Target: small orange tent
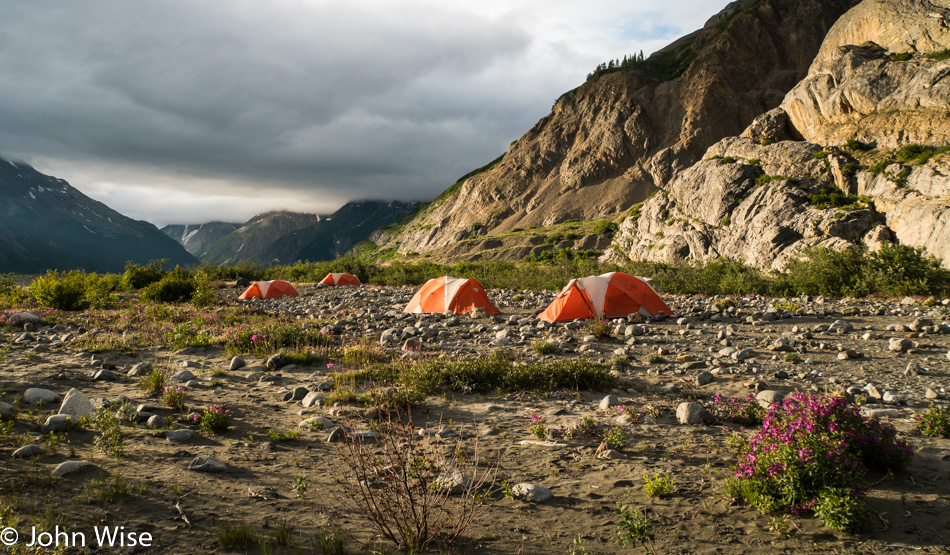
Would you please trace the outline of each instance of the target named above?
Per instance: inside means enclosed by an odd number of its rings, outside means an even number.
[[[358,286],[363,285],[355,275],[348,273],[333,273],[331,272],[319,283],[325,285],[343,286],[347,285]]]
[[[619,272],[612,272],[603,275],[572,279],[561,291],[552,303],[537,317],[548,322],[568,321],[580,318],[619,318],[636,312],[646,316],[655,316],[661,313],[671,315],[671,309],[648,283],[640,278]]]
[[[270,281],[254,281],[239,297],[239,299],[262,298],[266,299],[277,298],[285,296],[298,296],[298,293],[290,283],[282,280],[274,280]]]
[[[488,314],[500,314],[499,310],[490,302],[482,285],[475,279],[456,278],[444,276],[427,281],[417,292],[403,311],[409,313],[442,313],[446,311],[452,311],[456,313],[468,313],[475,309],[482,309]]]

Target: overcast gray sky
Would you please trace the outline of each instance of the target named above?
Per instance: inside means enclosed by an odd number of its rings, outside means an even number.
[[[261,212],[278,209],[326,213],[355,198],[430,200],[461,175],[492,160],[548,112],[558,95],[581,84],[598,63],[642,50],[647,54],[696,29],[727,4],[727,0],[690,0],[661,3],[650,0],[483,0],[466,2],[425,0],[334,1],[304,0],[90,0],[79,2],[4,1],[0,26],[0,157],[28,162],[41,171],[66,180],[90,196],[131,217],[160,225],[221,220],[242,222]]]

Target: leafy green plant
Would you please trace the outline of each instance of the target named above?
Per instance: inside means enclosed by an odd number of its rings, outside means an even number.
[[[294,442],[299,441],[300,437],[298,432],[292,429],[286,432],[280,432],[270,428],[267,433],[269,438],[275,443]]]
[[[89,308],[93,304],[93,300],[109,294],[110,281],[104,282],[105,290],[101,292],[99,288],[100,277],[96,275],[74,270],[64,274],[51,269],[43,276],[38,277],[31,283],[29,291],[40,307],[71,311]]]
[[[617,426],[614,426],[609,428],[605,428],[602,433],[603,442],[611,449],[622,451],[628,442],[628,438],[621,427]]]
[[[826,397],[795,392],[781,404],[772,405],[765,416],[761,430],[740,446],[738,463],[734,468],[736,477],[744,482],[742,489],[746,500],[763,512],[785,509],[792,510],[812,510],[822,503],[820,496],[831,490],[848,491],[850,496],[861,502],[867,483],[864,478],[869,469],[900,471],[914,454],[907,444],[899,438],[893,428],[876,420],[868,420],[842,396]],[[837,498],[827,502],[826,515],[842,502]]]
[[[210,433],[216,433],[223,432],[230,428],[233,424],[232,411],[221,406],[215,405],[211,405],[199,415],[196,413],[193,417],[199,428]]]
[[[544,440],[546,436],[546,432],[545,419],[536,413],[534,413],[530,418],[530,422],[528,426],[529,431],[539,440]]]
[[[675,491],[675,487],[671,477],[668,475],[660,475],[659,470],[655,470],[652,478],[648,475],[643,475],[644,483],[644,488],[647,494],[653,497],[662,497],[672,495]]]
[[[138,290],[158,281],[165,275],[164,266],[170,261],[167,259],[151,260],[144,267],[132,261],[127,262],[123,273],[121,277],[121,286],[125,289]]]
[[[158,303],[177,303],[190,301],[197,287],[197,282],[189,272],[182,268],[177,266],[174,270],[163,276],[159,281],[152,283],[145,287],[141,294],[141,300]]]
[[[224,549],[241,549],[246,551],[256,545],[260,542],[260,535],[254,528],[243,522],[236,523],[225,523],[221,524],[218,530],[218,543]]]
[[[733,397],[726,402],[722,396],[717,394],[714,398],[714,411],[722,417],[742,426],[761,426],[766,410],[757,401],[754,394],[750,394],[743,400]]]
[[[665,363],[666,359],[662,356],[656,353],[651,353],[646,355],[643,359],[646,363],[650,364],[654,364]]]
[[[601,220],[595,223],[591,231],[594,234],[613,234],[618,230],[619,226],[615,222],[608,220]]]
[[[915,430],[924,435],[934,437],[950,438],[950,410],[946,407],[939,407],[931,405],[927,410],[916,415],[916,419]]]
[[[870,510],[861,497],[837,488],[832,488],[819,494],[814,510],[815,515],[821,519],[828,526],[840,532],[849,533],[855,533],[861,531],[870,520],[871,515]]]
[[[139,384],[149,395],[157,395],[163,393],[167,385],[169,377],[167,371],[157,367],[152,369],[152,371],[140,380]]]
[[[317,543],[323,555],[344,555],[346,546],[346,537],[341,528],[337,524],[332,524],[322,528],[318,533],[317,539]]]
[[[558,348],[558,344],[552,341],[540,340],[536,340],[531,344],[531,348],[536,354],[543,355],[552,354],[556,352]]]
[[[117,459],[121,458],[124,452],[124,442],[121,429],[121,424],[119,419],[116,415],[116,410],[107,405],[98,408],[91,418],[92,423],[100,433],[93,441],[95,446],[102,451],[112,455]]]
[[[168,386],[162,389],[162,395],[160,399],[161,403],[166,406],[175,410],[181,411],[185,411],[185,389],[179,386]]]
[[[611,324],[605,320],[591,320],[585,325],[584,330],[587,333],[601,339],[609,338],[612,334]]]
[[[656,553],[654,542],[655,537],[652,524],[639,510],[635,510],[631,511],[629,506],[624,504],[618,503],[618,510],[621,520],[618,524],[618,531],[615,538],[617,543],[625,547],[632,542],[636,542],[644,546],[648,553]]]

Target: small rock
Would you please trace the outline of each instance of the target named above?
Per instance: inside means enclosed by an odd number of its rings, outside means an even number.
[[[705,371],[696,376],[696,382],[697,386],[703,386],[713,382],[715,377],[709,372]]]
[[[711,414],[700,404],[693,402],[683,402],[676,408],[676,416],[679,423],[687,425],[695,425],[707,422],[711,422],[713,419]]]
[[[321,416],[317,416],[306,419],[299,423],[298,427],[310,430],[328,430],[332,429],[334,425],[333,421],[328,418]]]
[[[84,473],[102,470],[96,465],[87,461],[66,461],[61,463],[52,471],[52,475],[56,477],[61,477],[74,474]]]
[[[187,382],[196,378],[195,374],[194,374],[189,370],[182,370],[178,372],[169,377],[168,381],[172,383]]]
[[[128,377],[132,377],[143,376],[148,374],[152,372],[153,368],[153,363],[150,361],[145,361],[136,364],[131,368],[127,374]]]
[[[522,499],[528,502],[535,503],[544,503],[553,499],[553,494],[550,489],[543,486],[527,483],[519,483],[512,488],[512,492],[515,498]]]
[[[901,400],[899,396],[889,391],[885,391],[881,398],[883,403],[890,405],[900,404]]]
[[[755,397],[760,406],[767,409],[769,407],[773,404],[779,403],[783,401],[785,397],[784,393],[774,390],[767,390],[758,391]]]
[[[146,424],[148,428],[153,429],[158,429],[166,427],[168,424],[168,419],[162,416],[158,415],[153,415],[148,419]]]
[[[194,439],[197,434],[193,430],[185,429],[179,429],[177,430],[167,430],[163,433],[165,437],[169,442],[178,444],[189,443]]]
[[[227,465],[223,462],[211,456],[205,455],[198,455],[189,465],[188,469],[192,471],[212,473],[219,473],[227,471]]]
[[[29,444],[16,450],[12,455],[13,458],[28,459],[39,456],[43,454],[43,449],[40,445],[34,444]]]
[[[323,392],[315,391],[310,391],[301,401],[301,405],[305,408],[310,408],[314,406],[322,406],[325,395]]]
[[[612,395],[608,395],[602,399],[599,405],[600,410],[606,410],[610,408],[608,407],[619,405],[619,400],[616,396]]]
[[[246,362],[242,357],[238,356],[234,356],[231,360],[229,366],[229,371],[233,371],[237,370],[246,366]]]
[[[905,352],[915,347],[914,343],[908,339],[904,338],[890,338],[888,348],[889,351],[900,352]]]
[[[282,353],[276,353],[267,358],[265,365],[267,369],[274,370],[279,369],[287,364],[285,355]]]
[[[69,427],[71,420],[70,416],[66,414],[58,414],[54,415],[50,415],[45,422],[42,428],[44,432],[55,432],[55,433],[67,431]]]
[[[64,398],[59,410],[58,414],[64,415],[68,415],[74,418],[78,418],[93,415],[97,410],[90,400],[77,389],[73,388],[68,391]]]
[[[14,419],[16,412],[15,407],[7,403],[0,401],[0,420],[10,420]]]
[[[113,371],[108,369],[101,369],[94,373],[92,377],[93,381],[117,381],[120,376]]]
[[[47,404],[60,401],[60,396],[56,393],[50,390],[38,388],[29,388],[24,392],[23,397],[24,403],[33,405],[38,404]]]
[[[866,408],[862,410],[863,414],[869,418],[876,419],[887,417],[900,417],[900,412],[896,409],[870,409]]]
[[[471,477],[468,475],[458,470],[447,471],[440,474],[436,480],[437,487],[442,490],[448,490],[451,495],[458,495],[463,493],[471,486]]]

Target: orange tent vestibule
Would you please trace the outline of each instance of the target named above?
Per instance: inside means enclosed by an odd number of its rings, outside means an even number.
[[[330,272],[319,284],[327,285],[344,286],[348,285],[357,286],[363,285],[355,275],[348,273],[334,273]]]
[[[636,313],[646,316],[655,316],[660,314],[671,315],[672,311],[651,286],[643,279],[620,272],[612,272],[603,275],[572,279],[561,291],[552,303],[538,315],[539,319],[550,322],[566,321],[591,318],[617,318]]]
[[[482,285],[475,279],[456,278],[445,276],[427,281],[417,292],[403,311],[409,313],[442,313],[448,311],[459,313],[468,313],[475,309],[482,309],[485,313],[493,315],[501,313],[490,301]]]
[[[239,297],[239,299],[262,298],[266,299],[279,298],[285,296],[298,296],[298,293],[290,283],[282,280],[274,280],[270,281],[254,281]]]

